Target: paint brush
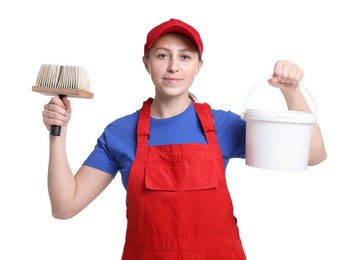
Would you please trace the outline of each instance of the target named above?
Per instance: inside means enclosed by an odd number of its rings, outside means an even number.
[[[83,98],[92,99],[94,95],[90,90],[90,81],[87,73],[84,67],[80,66],[67,66],[47,64],[42,64],[38,73],[36,82],[35,86],[32,86],[32,91],[44,94],[44,95],[57,96],[62,99],[66,96],[71,97]],[[60,136],[61,128],[60,126],[52,125],[50,134],[56,136]]]

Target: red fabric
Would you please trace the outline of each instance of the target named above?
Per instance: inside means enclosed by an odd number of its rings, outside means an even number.
[[[176,32],[181,33],[187,36],[188,37],[195,43],[198,50],[201,56],[202,56],[203,50],[203,43],[199,33],[197,30],[188,24],[177,19],[171,19],[169,20],[164,22],[160,24],[155,27],[148,33],[144,47],[144,56],[147,52],[161,36],[167,33]]]
[[[150,108],[152,99],[148,99],[143,105],[138,123],[137,136],[138,140],[137,144],[136,157],[131,170],[128,184],[127,207],[127,224],[126,241],[122,259],[127,260],[225,260],[246,260],[239,236],[238,228],[233,213],[232,202],[227,188],[222,157],[217,141],[209,105],[195,103],[195,107],[205,133],[208,144],[185,144],[148,147]]]

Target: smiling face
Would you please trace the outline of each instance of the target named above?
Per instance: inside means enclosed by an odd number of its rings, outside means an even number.
[[[149,51],[147,56],[143,57],[143,61],[147,70],[150,74],[156,90],[156,94],[155,98],[161,98],[163,99],[177,97],[188,97],[188,91],[201,67],[203,63],[200,58],[196,47],[190,38],[182,34],[176,33],[169,33],[160,37],[155,43]]]

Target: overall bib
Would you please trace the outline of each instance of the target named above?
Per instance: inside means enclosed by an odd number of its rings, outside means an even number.
[[[149,98],[143,104],[138,121],[136,157],[131,169],[128,183],[127,198],[127,224],[126,239],[122,259],[127,260],[246,260],[239,236],[239,232],[233,212],[232,202],[227,187],[222,156],[218,143],[212,115],[208,104],[193,103],[206,138],[208,144],[179,144],[148,147],[148,143],[150,124],[150,107],[153,99]]]

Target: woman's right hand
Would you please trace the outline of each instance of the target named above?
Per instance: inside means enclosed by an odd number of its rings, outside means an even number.
[[[51,126],[54,125],[60,126],[62,127],[66,127],[70,119],[71,115],[71,107],[70,102],[67,98],[66,95],[62,100],[58,97],[53,97],[50,101],[50,102],[45,105],[42,114],[44,123],[49,132],[51,131]]]

